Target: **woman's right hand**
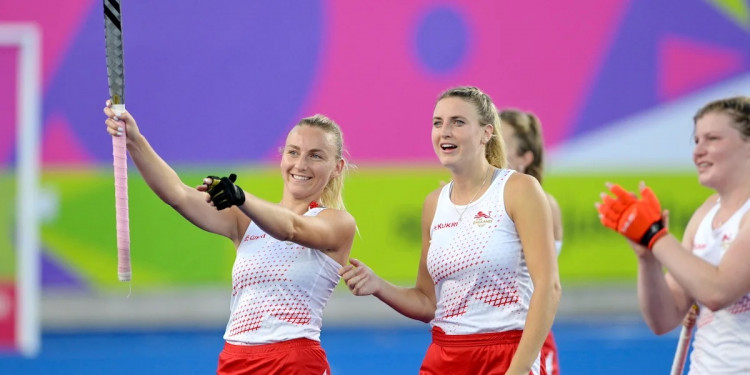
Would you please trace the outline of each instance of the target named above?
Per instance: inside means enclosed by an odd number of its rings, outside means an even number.
[[[350,263],[340,268],[338,272],[345,282],[352,293],[358,296],[370,295],[378,292],[380,289],[382,281],[369,267],[362,262],[354,258],[350,258]]]
[[[649,256],[653,257],[653,253],[647,247],[633,241],[627,238],[628,245],[629,244],[635,253],[638,257],[643,258]],[[669,228],[669,210],[662,210],[662,218],[665,228]]]
[[[135,119],[126,111],[118,116],[117,117],[112,109],[111,100],[107,100],[106,105],[103,111],[107,117],[105,123],[107,126],[107,132],[113,136],[120,136],[125,134],[129,140],[135,139],[140,134]]]

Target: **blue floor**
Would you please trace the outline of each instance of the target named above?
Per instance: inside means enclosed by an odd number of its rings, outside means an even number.
[[[25,359],[9,353],[0,353],[0,375],[25,374],[214,374],[218,354],[222,347],[221,331],[204,331],[74,333],[44,333],[42,352],[36,359]],[[635,320],[621,321],[575,322],[556,323],[554,329],[560,352],[560,364],[563,374],[583,375],[588,374],[628,375],[669,374],[677,338],[677,330],[664,336],[654,336],[642,322]],[[322,335],[322,344],[328,355],[333,374],[416,374],[430,338],[427,326],[404,328],[363,328],[359,329],[326,327]]]

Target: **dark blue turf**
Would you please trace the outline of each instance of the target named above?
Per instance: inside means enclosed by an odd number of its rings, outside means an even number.
[[[0,374],[208,374],[215,373],[217,357],[223,343],[221,330],[195,331],[60,333],[44,333],[42,353],[35,359],[25,359],[10,353],[0,353]],[[678,330],[663,336],[655,336],[638,320],[612,320],[589,322],[557,322],[554,329],[560,352],[562,374],[580,375],[587,374],[629,375],[668,374],[677,340]],[[328,355],[333,374],[416,374],[426,348],[430,341],[427,325],[404,328],[347,328],[325,327],[322,336],[322,344]]]

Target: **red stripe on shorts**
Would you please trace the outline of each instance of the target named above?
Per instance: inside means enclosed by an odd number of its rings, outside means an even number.
[[[457,347],[480,346],[485,346],[503,344],[517,344],[520,342],[523,330],[513,330],[504,332],[460,335],[448,335],[439,327],[432,327],[432,339],[435,344],[445,347]]]
[[[225,342],[223,351],[231,354],[244,355],[250,355],[284,351],[295,350],[303,348],[307,348],[320,347],[320,343],[321,342],[305,338],[294,339],[275,343],[255,345],[236,345]]]

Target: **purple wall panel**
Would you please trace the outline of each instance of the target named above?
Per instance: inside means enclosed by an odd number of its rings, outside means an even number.
[[[166,160],[184,163],[206,163],[229,160],[255,160],[265,154],[296,120],[301,104],[308,94],[318,63],[321,24],[324,19],[318,2],[300,2],[292,8],[283,2],[249,2],[243,1],[215,3],[194,1],[180,3],[180,7],[162,2],[126,2],[123,6],[123,14],[126,72],[126,106],[135,115],[140,127]],[[98,5],[92,9],[80,34],[70,48],[69,58],[63,63],[45,98],[45,114],[63,113],[75,135],[98,162],[111,159],[111,144],[104,130],[101,109],[108,96],[101,15]]]
[[[126,104],[158,151],[172,164],[197,164],[262,162],[274,159],[287,131],[299,118],[316,113],[328,114],[343,127],[348,148],[355,162],[435,162],[429,139],[431,114],[436,96],[447,87],[464,84],[477,85],[491,95],[500,107],[517,107],[535,112],[543,121],[547,145],[555,145],[693,91],[750,71],[750,32],[717,4],[699,0],[654,2],[645,0],[531,2],[463,1],[355,2],[343,0],[261,2],[236,0],[214,3],[192,0],[178,3],[126,1],[123,8],[126,54]],[[107,95],[101,2],[90,0],[73,0],[62,10],[47,13],[35,11],[28,1],[6,0],[0,3],[0,21],[34,21],[43,29],[44,73],[44,163],[83,165],[111,162],[110,142],[103,128],[101,109]],[[13,159],[13,126],[0,125],[0,167]],[[701,63],[680,65],[681,56],[695,56]]]
[[[17,84],[17,56],[18,48],[12,47],[0,47],[0,166],[4,165],[4,161],[13,158],[15,140],[16,136],[16,112],[17,100],[16,96]]]

